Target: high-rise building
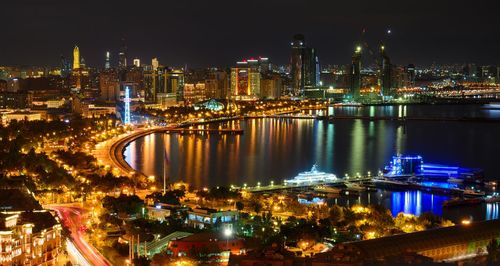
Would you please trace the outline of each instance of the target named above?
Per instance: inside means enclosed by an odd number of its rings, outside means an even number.
[[[258,64],[254,64],[254,62],[242,61],[243,62],[238,62],[236,67],[231,68],[230,85],[231,97],[241,100],[242,99],[247,99],[256,98],[260,97],[260,86],[261,74],[259,70]]]
[[[183,69],[177,69],[160,66],[156,58],[152,60],[153,65],[144,71],[144,78],[145,96],[146,100],[163,104],[165,101],[176,102],[182,99],[184,84],[184,73]]]
[[[408,76],[408,86],[413,87],[415,86],[416,76],[416,68],[414,64],[409,64],[406,68],[406,72]]]
[[[114,102],[117,100],[119,93],[120,85],[120,81],[118,75],[115,71],[109,70],[107,70],[100,73],[99,74],[99,80],[100,100],[102,100],[108,102]]]
[[[215,70],[209,72],[207,77],[205,80],[205,84],[206,98],[217,99],[224,99],[228,97],[228,89],[229,85],[228,80],[228,75],[226,71]]]
[[[125,43],[125,39],[123,37],[122,42],[122,46],[119,53],[119,62],[118,67],[121,68],[126,68],[127,66],[127,59],[126,55],[127,51],[127,47]]]
[[[281,78],[280,74],[276,73],[271,73],[269,74],[265,74],[262,78],[260,84],[261,82],[261,97],[264,98],[272,99],[276,99],[280,97],[283,86],[282,78]]]
[[[152,61],[152,66],[153,70],[157,71],[155,70],[157,70],[159,66],[159,62],[157,58],[153,58]]]
[[[80,69],[80,54],[78,46],[75,45],[73,52],[73,70]]]
[[[105,68],[106,70],[111,68],[110,61],[110,53],[108,50],[106,53]]]
[[[392,95],[392,66],[389,58],[386,52],[385,46],[381,46],[380,49],[380,58],[381,56],[380,65],[380,77],[379,77],[381,89],[381,94],[387,96]]]
[[[136,67],[140,67],[140,59],[136,58],[134,59],[133,60],[133,65]]]
[[[304,90],[308,89],[312,89],[319,85],[320,77],[320,71],[319,60],[315,49],[306,46],[304,35],[300,34],[296,34],[291,43],[291,59],[290,63],[291,65],[292,87],[292,92],[296,95],[304,95]]]
[[[354,55],[352,56],[352,60],[351,64],[349,68],[349,85],[350,93],[354,100],[358,100],[360,98],[361,78],[361,60],[362,50],[361,46],[357,46]]]

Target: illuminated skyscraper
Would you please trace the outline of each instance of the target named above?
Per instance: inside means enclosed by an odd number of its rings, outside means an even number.
[[[73,52],[73,70],[80,69],[80,54],[78,46],[75,46]]]
[[[392,66],[390,60],[390,59],[387,54],[385,48],[385,46],[381,46],[380,51],[381,60],[380,63],[380,76],[381,94],[384,95],[388,96],[392,94],[391,88],[392,86]]]
[[[105,69],[110,69],[110,52],[108,51],[107,50],[106,54]]]
[[[236,67],[231,68],[230,85],[231,97],[238,99],[244,99],[260,97],[260,88],[261,74],[259,68],[258,60],[251,59],[246,61],[238,62]]]
[[[119,68],[123,68],[127,67],[127,59],[126,57],[127,47],[125,43],[125,39],[123,37],[122,42],[122,46],[119,53],[119,62],[118,66]]]
[[[352,57],[352,62],[350,66],[349,73],[349,81],[350,93],[354,100],[358,100],[360,98],[361,78],[361,60],[362,50],[361,46],[357,46],[354,54]]]
[[[136,67],[140,67],[140,59],[136,58],[137,59],[133,59],[133,65]]]
[[[294,94],[303,96],[305,90],[314,88],[319,85],[320,70],[318,57],[314,48],[306,47],[304,35],[300,34],[296,34],[291,43],[292,50],[291,55],[291,62],[292,89]]]

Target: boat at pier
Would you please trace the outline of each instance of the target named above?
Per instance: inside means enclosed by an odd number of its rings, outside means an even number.
[[[337,180],[337,177],[333,174],[319,171],[316,164],[314,164],[310,171],[307,171],[299,173],[295,178],[289,180],[285,180],[285,184],[296,185],[300,185],[319,184],[324,183],[333,182]]]

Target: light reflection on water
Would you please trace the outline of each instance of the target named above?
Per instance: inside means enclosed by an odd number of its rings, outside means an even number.
[[[172,135],[154,134],[139,139],[131,143],[124,152],[127,162],[135,169],[149,175],[162,176],[165,151],[168,158],[167,170],[169,181],[183,180],[198,188],[205,186],[233,185],[255,185],[258,181],[267,184],[272,180],[276,183],[292,178],[299,173],[310,169],[313,163],[318,163],[320,170],[342,176],[346,173],[353,176],[357,173],[376,172],[386,164],[394,154],[421,154],[426,162],[484,168],[487,176],[497,176],[500,172],[500,165],[492,158],[492,154],[497,154],[500,149],[500,125],[491,123],[427,122],[423,121],[402,123],[395,121],[375,121],[349,120],[333,122],[309,120],[273,119],[268,118],[234,121],[214,125],[210,127],[238,127],[244,130],[244,135]],[[404,116],[409,115],[495,117],[499,114],[473,106],[373,106],[365,108],[333,108],[336,113],[342,115],[387,116]],[[388,207],[393,213],[406,210],[415,213],[421,213],[429,210],[445,216],[452,212],[456,216],[461,215],[451,210],[443,210],[439,207],[444,199],[424,193],[402,192],[382,192],[385,196],[371,195],[371,200]],[[482,217],[498,217],[498,205],[481,206]],[[355,202],[356,198],[348,201]]]

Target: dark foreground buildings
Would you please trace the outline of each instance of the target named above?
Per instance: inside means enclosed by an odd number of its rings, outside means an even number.
[[[312,258],[304,258],[294,257],[283,252],[271,252],[267,251],[249,252],[245,255],[237,256],[231,256],[229,264],[241,266],[252,265],[295,265],[328,266],[341,265],[345,266],[370,265],[397,265],[407,264],[426,265],[453,264],[457,261],[479,255],[485,255],[487,246],[492,239],[500,239],[500,220],[492,220],[462,225],[429,230],[413,233],[396,235],[369,240],[339,244],[327,252],[318,254]]]

